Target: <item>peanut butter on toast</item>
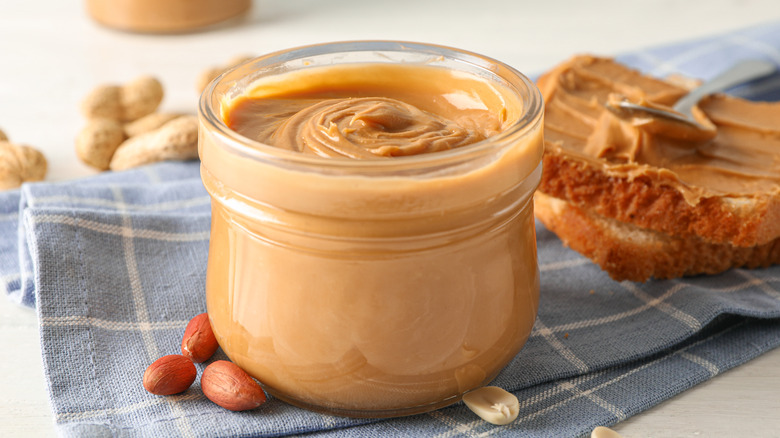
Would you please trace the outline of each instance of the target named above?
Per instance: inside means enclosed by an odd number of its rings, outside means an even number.
[[[542,76],[538,83],[546,102],[544,175],[539,190],[546,194],[606,217],[676,236],[695,236],[705,241],[747,247],[768,243],[780,237],[780,103],[758,103],[724,95],[713,95],[700,102],[699,109],[719,130],[712,140],[691,142],[666,136],[643,129],[644,120],[625,121],[606,110],[604,103],[614,93],[660,105],[671,105],[688,91],[671,82],[646,76],[606,58],[580,56],[571,59]]]
[[[616,95],[662,107],[671,105],[689,91],[673,82],[647,76],[607,58],[578,55],[541,76],[538,82],[546,103],[544,171],[536,202],[537,217],[569,246],[592,259],[615,279],[637,281],[721,272],[733,267],[757,267],[780,263],[780,103],[752,102],[723,94],[711,95],[700,102],[695,110],[715,126],[718,131],[714,138],[694,140],[675,138],[674,134],[647,128],[651,120],[620,118],[606,109],[605,103]]]

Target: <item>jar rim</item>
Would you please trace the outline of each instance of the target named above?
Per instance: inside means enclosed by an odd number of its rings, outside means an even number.
[[[541,92],[529,78],[514,68],[495,59],[472,52],[443,45],[395,40],[356,40],[313,44],[276,51],[251,59],[229,68],[209,83],[200,96],[198,109],[201,121],[210,129],[210,133],[221,137],[222,146],[247,159],[265,162],[274,162],[303,167],[340,169],[371,168],[380,172],[390,172],[401,169],[438,166],[449,163],[466,161],[476,156],[481,156],[502,147],[504,140],[526,132],[532,132],[536,126],[541,124],[544,104]],[[522,99],[524,111],[514,122],[499,133],[481,141],[462,147],[434,153],[399,157],[387,160],[370,160],[370,166],[363,160],[344,159],[307,154],[281,149],[246,137],[228,127],[220,115],[220,102],[215,95],[217,88],[235,80],[233,76],[239,69],[251,66],[255,70],[260,68],[267,69],[278,64],[322,55],[354,52],[399,52],[416,53],[444,58],[474,67],[503,81],[519,93],[525,92]]]

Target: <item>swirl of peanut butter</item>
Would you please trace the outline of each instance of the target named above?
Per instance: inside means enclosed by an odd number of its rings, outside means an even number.
[[[501,125],[497,117],[488,111],[468,110],[455,112],[441,111],[436,113],[423,110],[410,103],[390,97],[338,97],[333,98],[250,99],[237,104],[231,112],[231,128],[247,137],[278,148],[326,157],[342,157],[354,159],[366,159],[416,155],[448,150],[479,142],[500,131]]]
[[[505,131],[524,113],[521,102],[509,99],[489,82],[475,76],[460,74],[441,68],[407,66],[377,63],[332,67],[317,67],[287,74],[280,80],[272,76],[255,81],[247,93],[225,102],[222,108],[222,118],[229,128],[243,136],[269,146],[305,154],[332,158],[377,159],[435,153],[478,143]]]
[[[305,107],[283,122],[270,136],[270,143],[278,147],[328,157],[347,157],[355,159],[415,155],[447,150],[478,142],[490,135],[477,127],[468,127],[469,122],[462,122],[424,111],[410,104],[395,99],[380,97],[352,98],[327,99]]]

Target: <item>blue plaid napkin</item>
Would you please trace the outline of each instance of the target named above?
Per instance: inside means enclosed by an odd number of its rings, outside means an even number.
[[[204,289],[209,225],[209,199],[199,180],[197,162],[159,164],[120,173],[108,173],[75,182],[26,184],[21,190],[0,193],[0,285],[15,302],[38,309],[45,372],[56,424],[63,436],[275,436],[307,433],[319,437],[462,436],[563,437],[587,435],[597,425],[612,425],[780,345],[780,266],[757,270],[736,269],[720,275],[643,283],[615,282],[583,256],[564,247],[556,237],[537,223],[542,286],[539,316],[528,344],[493,383],[515,393],[521,402],[519,419],[508,426],[495,426],[482,421],[460,404],[422,415],[386,420],[353,419],[314,414],[272,399],[256,411],[236,413],[223,410],[205,399],[197,382],[182,395],[163,397],[149,395],[140,384],[146,366],[160,356],[176,352],[187,320],[205,309]],[[619,60],[660,76],[673,71],[706,79],[741,58],[760,57],[780,62],[780,27],[779,23],[712,38],[620,56]],[[780,74],[737,91],[745,97],[776,99],[780,96]]]

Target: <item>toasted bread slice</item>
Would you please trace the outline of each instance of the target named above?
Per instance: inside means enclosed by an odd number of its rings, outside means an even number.
[[[609,59],[581,56],[572,59],[542,76],[538,83],[546,102],[544,171],[539,191],[603,216],[667,234],[722,244],[751,247],[775,241],[780,235],[780,123],[780,104],[753,103],[721,95],[711,97],[700,105],[703,112],[719,128],[716,139],[694,143],[668,139],[642,130],[642,121],[620,121],[603,106],[612,92],[663,105],[670,105],[688,91],[672,83],[642,75]]]
[[[716,274],[735,267],[758,268],[780,263],[780,238],[767,243],[750,247],[742,247],[708,242],[696,236],[674,236],[605,217],[577,207],[566,201],[537,192],[534,198],[536,217],[549,229],[558,235],[565,245],[591,259],[617,281],[627,280],[643,282],[651,278],[665,279],[702,274]]]

